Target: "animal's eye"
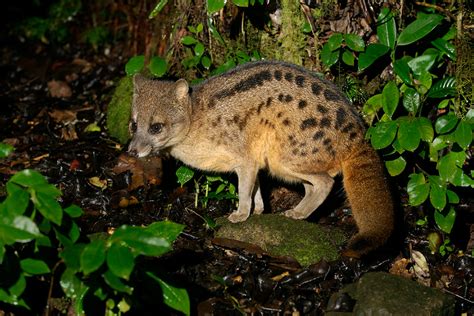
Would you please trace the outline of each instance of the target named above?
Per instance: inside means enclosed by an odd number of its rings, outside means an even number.
[[[137,123],[135,121],[131,121],[130,124],[130,131],[133,133],[135,133],[137,129]]]
[[[154,123],[150,125],[149,129],[149,133],[152,134],[157,134],[161,132],[162,130],[163,124],[161,123]]]

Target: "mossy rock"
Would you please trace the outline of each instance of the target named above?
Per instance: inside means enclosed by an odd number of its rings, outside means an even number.
[[[107,109],[107,127],[110,135],[119,140],[120,143],[125,144],[130,138],[128,127],[131,111],[131,107],[133,92],[133,80],[131,76],[126,76],[120,80],[115,90]]]
[[[320,225],[302,220],[296,220],[277,214],[263,214],[261,215],[253,215],[243,222],[239,223],[231,223],[225,218],[220,218],[216,221],[221,226],[217,232],[216,237],[233,239],[249,243],[256,244],[269,253],[278,256],[290,256],[296,259],[302,266],[306,266],[324,259],[328,261],[336,260],[339,256],[339,247],[346,242],[346,238],[343,232],[339,229],[335,227],[324,227]]]

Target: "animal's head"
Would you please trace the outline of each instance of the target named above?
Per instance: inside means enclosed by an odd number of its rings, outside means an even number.
[[[133,79],[134,87],[131,120],[129,125],[129,129],[132,137],[129,147],[129,152],[133,155],[140,157],[144,157],[152,153],[156,153],[161,150],[172,146],[178,143],[185,137],[189,130],[191,110],[191,102],[188,83],[182,79],[175,82],[169,81],[160,81],[148,79],[141,75],[135,75]]]

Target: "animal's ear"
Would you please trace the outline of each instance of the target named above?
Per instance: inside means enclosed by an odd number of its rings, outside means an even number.
[[[189,90],[189,86],[186,80],[182,79],[180,79],[175,82],[175,90],[176,96],[178,100],[182,100],[184,99],[188,96]]]
[[[133,76],[133,80],[134,92],[137,93],[143,85],[148,79],[146,77],[139,73],[138,73]]]

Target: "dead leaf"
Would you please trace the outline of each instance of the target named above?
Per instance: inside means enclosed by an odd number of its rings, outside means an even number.
[[[114,172],[118,174],[129,170],[132,174],[132,180],[129,186],[128,190],[133,190],[139,187],[146,185],[158,185],[161,183],[162,171],[162,162],[160,157],[154,157],[138,158],[132,157],[126,154],[119,155],[118,161],[116,165],[113,169]]]
[[[70,87],[66,82],[62,81],[53,80],[48,82],[48,87],[51,97],[58,98],[67,98],[71,97],[72,93],[72,91]]]
[[[98,177],[93,177],[89,178],[89,183],[103,190],[107,188],[107,180],[103,180]]]
[[[55,109],[49,112],[48,111],[49,116],[57,123],[62,123],[66,125],[67,124],[74,122],[77,118],[77,112],[69,110],[63,110]]]

